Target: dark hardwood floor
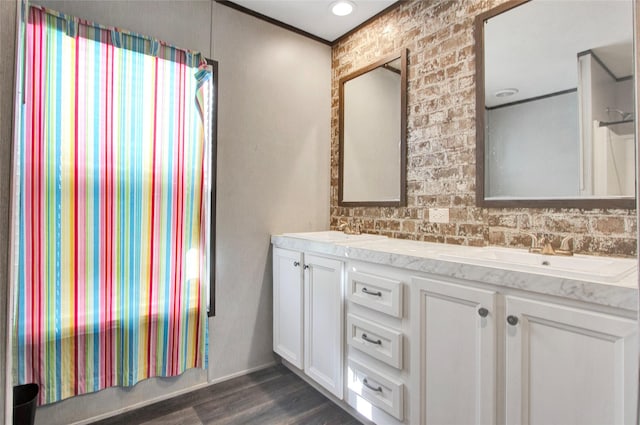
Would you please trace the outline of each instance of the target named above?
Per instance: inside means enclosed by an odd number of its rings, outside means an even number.
[[[271,424],[356,425],[361,423],[333,403],[285,367],[280,365],[194,391],[186,394],[97,422],[94,424],[105,425],[126,424],[131,425],[149,424],[186,425],[217,424]]]

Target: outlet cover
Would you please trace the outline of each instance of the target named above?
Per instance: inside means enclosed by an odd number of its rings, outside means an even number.
[[[449,223],[449,208],[429,208],[429,221],[436,223]]]

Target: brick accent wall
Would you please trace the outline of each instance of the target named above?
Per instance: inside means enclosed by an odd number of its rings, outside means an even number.
[[[475,16],[500,4],[502,0],[458,0],[422,1],[406,1],[335,45],[332,52],[332,134],[331,157],[331,228],[335,229],[341,222],[360,222],[364,232],[381,234],[396,238],[475,246],[495,245],[517,247],[528,247],[531,239],[524,233],[533,232],[551,234],[556,248],[565,235],[575,235],[574,248],[576,252],[599,255],[636,256],[637,211],[620,209],[530,209],[478,208],[475,203],[475,68],[473,27]],[[409,51],[408,90],[408,109],[407,208],[373,207],[346,208],[338,206],[339,129],[338,86],[340,78],[406,46]],[[428,211],[429,207],[450,208],[450,224],[441,224],[429,222]]]

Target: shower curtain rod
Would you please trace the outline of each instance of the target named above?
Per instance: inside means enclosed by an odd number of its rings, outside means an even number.
[[[607,127],[615,125],[629,123],[633,123],[634,121],[634,119],[627,119],[629,120],[625,120],[606,122],[601,122],[599,123],[599,127]]]

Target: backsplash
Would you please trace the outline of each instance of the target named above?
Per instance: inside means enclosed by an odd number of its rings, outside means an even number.
[[[556,247],[565,235],[575,236],[574,250],[579,253],[619,256],[635,256],[637,252],[637,227],[636,210],[616,209],[584,209],[480,208],[475,205],[475,109],[474,17],[502,2],[473,0],[459,2],[443,1],[407,1],[346,38],[333,47],[332,58],[331,228],[335,229],[341,222],[360,222],[363,232],[384,234],[389,237],[474,246],[492,245],[522,247],[530,246],[529,232],[550,234]],[[338,207],[339,135],[338,86],[340,78],[401,48],[409,48],[407,137],[407,207],[398,208],[380,207]],[[446,224],[429,222],[428,208],[449,208],[450,222]]]

